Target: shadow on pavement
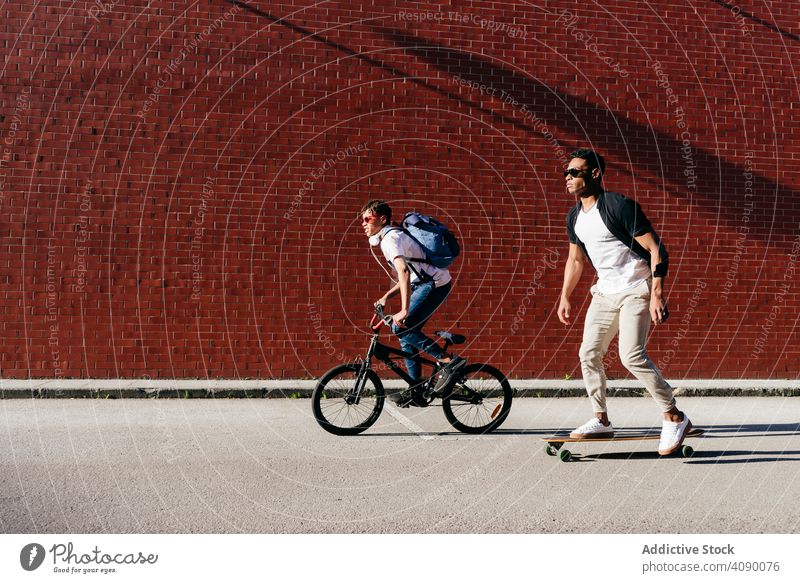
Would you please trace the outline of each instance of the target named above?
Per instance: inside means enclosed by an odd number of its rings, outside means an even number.
[[[368,432],[360,434],[355,437],[402,437],[419,436],[423,437],[428,436],[460,436],[473,438],[480,437],[523,435],[534,435],[549,436],[563,430],[549,429],[511,429],[507,430],[499,429],[492,432],[481,434],[468,434],[453,430],[453,431],[394,432],[372,433]]]
[[[703,439],[727,439],[741,437],[775,437],[800,435],[800,423],[779,423],[777,424],[707,425],[697,427],[706,430],[704,435],[692,438],[692,444],[695,449],[693,456],[684,462],[688,464],[721,464],[790,461],[800,461],[800,450],[767,451],[734,449],[726,450],[703,450]],[[662,458],[656,451],[608,452],[585,455],[574,455],[572,461],[621,460],[650,460]],[[500,429],[484,435],[497,437],[526,435],[537,436],[566,436],[570,430],[549,428],[543,429]],[[362,437],[459,436],[477,438],[482,435],[469,435],[454,431],[438,432],[412,432],[366,433]],[[627,427],[616,432],[618,436],[633,433],[659,435],[659,428],[647,427]],[[585,442],[576,442],[572,447],[579,448],[585,446]],[[608,444],[614,441],[601,441]],[[679,457],[674,455],[667,458]]]
[[[696,451],[690,460],[685,461],[688,464],[741,464],[767,462],[776,462],[789,461],[800,462],[800,451],[750,451],[727,450],[723,451]],[[718,459],[732,456],[749,456],[742,459]],[[753,457],[755,456],[772,456],[770,457]],[[798,456],[796,457],[785,457],[787,456]],[[700,458],[709,458],[707,459],[698,459]]]
[[[749,437],[760,436],[754,434],[761,434],[761,436],[778,436],[782,435],[787,436],[800,434],[800,423],[777,423],[775,424],[766,424],[714,425],[702,426],[706,431],[705,437],[732,437],[741,434],[745,434]]]
[[[712,451],[708,450],[700,451],[696,450],[691,458],[685,461],[690,464],[700,464],[741,463],[788,461],[800,461],[800,457],[778,457],[781,456],[800,456],[800,451],[791,450],[783,451],[728,450]],[[573,460],[579,458],[614,460],[650,460],[663,458],[655,451],[638,452],[609,452],[578,456],[574,456]],[[764,457],[740,459],[719,459],[737,456],[756,456],[770,455],[774,457]],[[676,455],[665,456],[665,459],[680,457]]]
[[[800,423],[750,423],[742,425],[698,425],[694,428],[706,430],[704,435],[692,439],[729,439],[733,437],[775,437],[800,435]],[[562,437],[567,436],[572,429],[561,428],[531,429],[498,429],[484,435],[536,435]],[[407,437],[412,436],[469,435],[458,431],[426,431],[418,432],[405,431],[401,432],[381,433],[362,433],[360,437]],[[661,430],[659,427],[626,427],[617,429],[616,433],[619,438],[629,434],[658,436]]]
[[[700,424],[694,425],[694,429],[703,429],[705,432],[701,439],[710,438],[715,439],[737,437],[768,437],[800,435],[800,423],[783,423],[777,424],[707,425]],[[499,429],[493,433],[498,434],[514,435],[539,434],[550,436],[567,436],[573,428],[560,428],[558,429]],[[615,434],[619,437],[631,434],[642,434],[656,436],[660,435],[660,427],[642,427],[633,427],[615,428]]]

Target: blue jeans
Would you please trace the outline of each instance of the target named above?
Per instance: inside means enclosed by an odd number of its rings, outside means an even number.
[[[426,322],[447,297],[451,290],[451,282],[437,288],[432,281],[424,283],[412,285],[408,308],[408,315],[406,319],[406,327],[400,328],[394,322],[391,329],[398,337],[403,351],[416,355],[422,350],[437,359],[449,356],[440,346],[422,332],[422,328]],[[406,366],[409,376],[415,380],[419,378],[421,373],[421,364],[407,357]]]

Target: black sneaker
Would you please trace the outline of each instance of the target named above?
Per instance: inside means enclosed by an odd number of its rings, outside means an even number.
[[[406,389],[404,390],[393,393],[388,396],[391,401],[395,403],[395,405],[401,408],[407,408],[413,404],[413,395],[410,389]]]
[[[450,386],[457,375],[457,372],[466,365],[466,359],[459,356],[454,356],[451,361],[443,366],[440,372],[439,378],[434,388],[434,391],[439,392],[443,392]]]
[[[428,407],[428,402],[423,395],[423,391],[429,379],[423,379],[416,384],[411,386],[407,389],[389,395],[389,399],[393,401],[397,406],[402,408],[415,407]]]

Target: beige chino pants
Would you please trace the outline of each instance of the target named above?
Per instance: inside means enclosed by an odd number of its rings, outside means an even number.
[[[628,290],[615,294],[604,294],[598,291],[596,285],[592,286],[591,291],[593,297],[585,319],[583,341],[579,352],[584,382],[595,413],[606,412],[606,377],[602,361],[614,336],[619,332],[619,354],[622,364],[643,384],[665,413],[675,406],[672,387],[666,382],[660,371],[647,355],[645,347],[651,320],[649,310],[651,280],[646,280]]]

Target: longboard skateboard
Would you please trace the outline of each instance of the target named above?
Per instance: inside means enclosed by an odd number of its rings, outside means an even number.
[[[570,461],[572,454],[569,450],[563,447],[564,443],[582,442],[580,443],[593,442],[626,441],[660,439],[660,433],[650,433],[617,431],[613,437],[577,438],[572,438],[568,436],[553,436],[541,438],[548,444],[545,447],[546,453],[551,456],[557,456],[564,462]],[[688,445],[683,445],[678,449],[683,457],[690,457],[694,451],[692,447]],[[696,437],[703,435],[705,430],[698,428],[693,428],[686,434],[685,438]]]

